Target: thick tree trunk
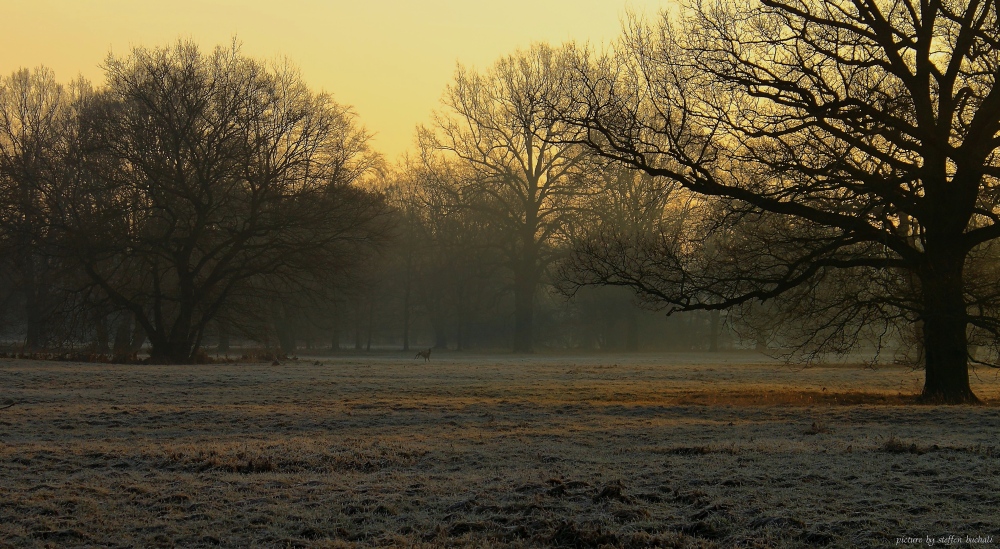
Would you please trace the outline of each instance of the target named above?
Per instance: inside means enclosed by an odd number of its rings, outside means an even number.
[[[131,350],[132,336],[132,319],[130,315],[121,315],[115,333],[113,347],[113,352],[116,357],[121,357],[130,354]]]
[[[108,327],[107,322],[107,316],[101,313],[95,313],[94,318],[95,329],[94,350],[99,353],[106,353],[110,352]]]
[[[179,341],[176,339],[173,338],[169,339],[164,339],[161,344],[157,344],[158,339],[153,339],[150,351],[150,360],[154,363],[177,364],[187,364],[191,362],[192,354],[192,350],[189,344],[185,341]]]
[[[195,351],[194,346],[195,339],[192,335],[190,317],[186,316],[182,307],[181,312],[171,326],[169,331],[159,326],[155,326],[158,330],[154,333],[147,334],[151,342],[150,355],[150,360],[155,363],[182,364],[191,363]]]
[[[966,305],[963,294],[963,271],[964,257],[954,252],[956,246],[941,246],[939,254],[929,242],[927,260],[920,272],[924,309],[922,316],[925,364],[925,383],[921,398],[924,402],[958,404],[979,402],[969,386],[967,347],[967,326]]]
[[[273,322],[280,349],[282,354],[286,356],[293,355],[296,349],[296,335],[292,320],[289,313],[289,307],[283,302],[279,302],[275,305]]]
[[[295,354],[297,343],[295,336],[294,330],[289,326],[285,320],[279,320],[276,328],[276,333],[280,348],[283,355],[291,355]]]
[[[147,336],[146,332],[141,323],[133,317],[133,328],[131,347],[131,352],[138,353],[146,342]]]
[[[229,352],[231,343],[228,323],[221,321],[217,321],[218,335],[218,345],[217,352],[221,354],[226,354]]]
[[[25,348],[30,351],[42,350],[47,342],[45,330],[45,306],[44,291],[41,285],[30,279],[26,284],[25,291],[25,313],[26,327]],[[33,268],[27,275],[31,278],[35,277]]]

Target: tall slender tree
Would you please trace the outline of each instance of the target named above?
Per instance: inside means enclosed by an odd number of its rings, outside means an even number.
[[[446,109],[436,115],[433,129],[422,129],[419,134],[424,149],[442,151],[467,165],[470,174],[462,194],[469,197],[480,215],[487,217],[506,246],[507,266],[511,274],[514,299],[514,351],[529,352],[533,349],[533,326],[535,299],[545,267],[553,260],[552,241],[559,234],[572,210],[572,201],[585,184],[579,168],[588,155],[584,148],[570,143],[579,129],[555,118],[555,111],[568,107],[568,86],[570,73],[565,50],[537,43],[529,49],[503,58],[487,71],[479,72],[459,66],[453,83],[446,89],[443,100]]]

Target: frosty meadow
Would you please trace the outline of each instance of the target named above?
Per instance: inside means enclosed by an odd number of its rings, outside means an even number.
[[[0,360],[6,398],[17,403],[0,415],[0,466],[8,494],[0,503],[0,538],[11,547],[126,545],[359,547],[380,546],[628,547],[835,546],[882,547],[902,537],[1000,536],[994,510],[1000,488],[1000,408],[915,405],[912,395],[922,376],[906,368],[836,365],[797,370],[757,355],[641,354],[629,358],[593,356],[511,358],[448,353],[427,365],[409,355],[337,357],[283,364],[223,364],[208,366],[128,366]],[[974,388],[989,403],[1000,397],[1000,382],[992,372],[973,378]]]

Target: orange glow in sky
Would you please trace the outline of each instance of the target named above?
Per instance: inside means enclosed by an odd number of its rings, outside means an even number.
[[[366,127],[377,135],[372,145],[392,159],[412,147],[415,125],[428,122],[458,62],[484,69],[499,57],[538,40],[556,44],[569,40],[599,45],[616,39],[626,9],[653,16],[670,0],[510,0],[490,2],[475,0],[134,0],[7,0],[3,5],[4,31],[0,35],[0,74],[7,75],[19,68],[45,65],[55,70],[58,79],[66,83],[79,74],[97,83],[104,81],[100,65],[110,52],[125,56],[133,46],[163,46],[182,38],[194,39],[205,51],[237,37],[247,55],[268,59],[286,57],[299,67],[307,83],[315,89],[331,92],[340,103],[352,105]]]

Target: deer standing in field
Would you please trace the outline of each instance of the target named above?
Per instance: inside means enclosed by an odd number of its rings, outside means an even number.
[[[417,352],[414,358],[420,358],[420,357],[424,358],[425,362],[428,362],[430,358],[432,352],[432,348],[430,348],[425,351],[423,351]]]

